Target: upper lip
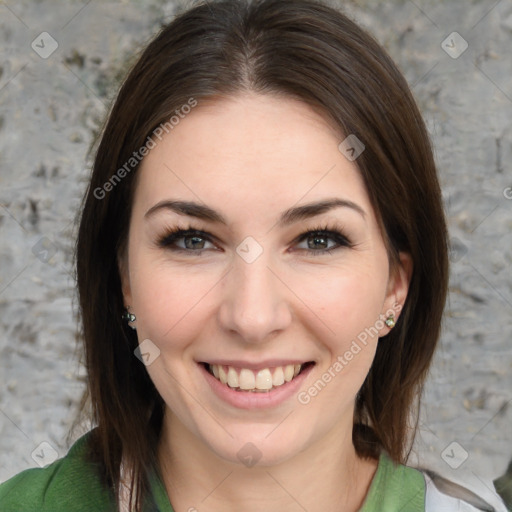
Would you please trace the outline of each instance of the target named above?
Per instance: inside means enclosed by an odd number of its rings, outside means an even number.
[[[215,360],[201,361],[202,363],[213,365],[229,366],[239,368],[244,368],[254,370],[259,370],[267,368],[271,368],[290,365],[305,364],[308,362],[315,362],[310,359],[304,359],[300,360],[294,359],[269,359],[257,362],[243,361],[244,360],[213,359]]]

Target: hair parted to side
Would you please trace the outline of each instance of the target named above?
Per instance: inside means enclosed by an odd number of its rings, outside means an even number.
[[[149,488],[146,473],[157,461],[157,447],[165,407],[143,364],[134,356],[138,336],[121,319],[124,308],[118,262],[125,255],[137,166],[99,200],[94,191],[104,186],[161,123],[166,122],[178,108],[194,99],[200,108],[202,100],[228,97],[246,92],[294,97],[318,109],[346,135],[355,134],[367,147],[356,162],[379,221],[393,268],[400,250],[411,254],[414,266],[408,296],[396,326],[378,345],[374,363],[358,395],[354,419],[353,443],[360,457],[376,457],[384,449],[396,462],[405,462],[416,427],[418,401],[439,335],[448,282],[447,234],[442,202],[432,151],[424,123],[403,76],[380,45],[350,19],[333,8],[314,0],[225,0],[194,6],[164,27],[143,52],[123,84],[102,133],[81,215],[75,256],[89,395],[96,430],[91,445],[91,460],[99,463],[104,481],[118,493],[121,457],[133,470],[131,505],[140,510]]]

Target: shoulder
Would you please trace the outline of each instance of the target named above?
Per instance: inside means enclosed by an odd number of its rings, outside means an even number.
[[[379,459],[377,470],[373,478],[364,503],[359,512],[397,512],[401,511],[414,512],[424,512],[425,479],[420,471],[406,466],[394,463],[387,454],[382,453]]]
[[[365,501],[360,512],[415,512],[507,512],[507,508],[496,493],[492,505],[475,493],[428,470],[418,469],[394,463],[384,452],[380,457],[378,467],[371,484]]]
[[[425,512],[432,512],[438,511],[455,512],[507,512],[506,506],[496,493],[494,493],[492,504],[472,490],[458,484],[442,477],[434,472],[426,470],[421,470],[426,482],[425,503]]]
[[[44,468],[34,468],[23,471],[0,485],[0,511],[7,512],[79,512],[105,510],[106,506],[112,503],[112,498],[109,490],[102,485],[96,467],[87,461],[88,441],[92,432],[89,432],[76,441],[70,449],[65,457],[61,458]]]

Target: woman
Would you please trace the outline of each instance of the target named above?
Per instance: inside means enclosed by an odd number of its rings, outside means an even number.
[[[96,428],[77,441],[66,456],[45,469],[24,471],[0,487],[0,510],[176,510],[334,510],[354,511],[495,510],[478,497],[431,474],[404,466],[417,424],[417,402],[438,339],[448,280],[446,227],[434,162],[425,127],[405,81],[383,49],[354,23],[330,7],[308,0],[263,0],[250,3],[230,0],[196,6],[165,27],[134,65],[117,98],[102,135],[82,213],[76,252],[78,285],[88,374],[88,390]]]

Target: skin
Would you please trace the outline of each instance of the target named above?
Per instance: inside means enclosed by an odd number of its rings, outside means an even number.
[[[167,405],[159,455],[165,486],[175,510],[244,511],[357,511],[363,502],[377,467],[377,461],[359,459],[351,441],[354,399],[372,364],[379,337],[370,337],[366,346],[305,406],[294,396],[271,409],[243,410],[225,403],[212,392],[196,362],[219,358],[259,361],[270,358],[295,358],[316,363],[300,390],[306,390],[344,354],[359,334],[405,300],[412,267],[409,255],[400,254],[400,264],[392,272],[377,220],[355,162],[349,162],[337,148],[344,137],[318,113],[297,100],[245,93],[233,98],[201,103],[145,157],[139,172],[130,225],[128,250],[120,259],[124,300],[134,314],[139,343],[149,338],[161,353],[146,369]],[[364,215],[344,206],[282,228],[276,223],[283,210],[332,197],[347,199],[362,207]],[[208,205],[226,218],[227,226],[183,216],[164,208],[145,219],[146,212],[159,202],[170,199],[189,200]],[[210,241],[202,239],[186,254],[159,247],[157,241],[172,227],[190,228],[188,224],[215,237]],[[354,245],[315,256],[314,236],[298,241],[301,234],[335,224]],[[250,264],[235,251],[247,236],[254,237],[264,252]],[[261,458],[253,468],[242,465],[236,454],[249,441],[261,452]],[[378,336],[386,335],[389,329],[384,325]],[[175,245],[185,248],[183,237]],[[336,240],[329,239],[329,247],[336,246]]]

